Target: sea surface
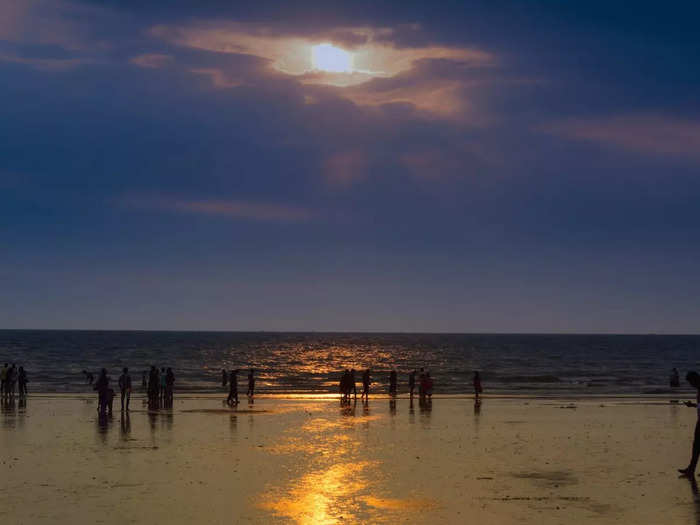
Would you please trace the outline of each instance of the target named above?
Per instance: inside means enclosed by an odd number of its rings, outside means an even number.
[[[471,394],[473,370],[480,370],[485,394],[543,395],[649,395],[670,393],[669,376],[672,366],[680,370],[682,383],[687,370],[700,368],[700,336],[638,335],[549,335],[296,333],[94,331],[0,330],[0,361],[24,366],[28,374],[30,392],[90,392],[81,370],[88,370],[97,375],[99,368],[106,367],[115,381],[122,367],[129,367],[135,386],[140,388],[142,372],[151,365],[172,367],[176,377],[176,392],[222,392],[221,370],[240,368],[239,387],[245,389],[246,369],[253,367],[256,371],[258,392],[272,394],[315,394],[336,393],[340,372],[345,368],[372,369],[373,393],[387,392],[389,371],[394,368],[399,372],[399,393],[406,392],[407,372],[424,366],[434,379],[436,394]]]

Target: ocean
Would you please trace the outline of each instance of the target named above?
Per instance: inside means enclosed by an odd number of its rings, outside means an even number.
[[[245,389],[245,369],[255,368],[257,377],[256,390],[262,394],[324,394],[336,392],[340,374],[344,368],[372,369],[372,392],[387,393],[389,371],[394,368],[399,372],[399,393],[406,392],[407,372],[423,366],[433,376],[436,395],[470,394],[473,371],[480,370],[485,393],[505,395],[551,395],[570,396],[670,394],[669,375],[672,367],[678,367],[682,380],[687,370],[699,369],[700,335],[589,335],[301,333],[11,330],[0,330],[0,361],[23,365],[29,376],[29,392],[90,392],[81,370],[88,370],[96,374],[104,366],[115,381],[122,367],[129,367],[135,385],[140,385],[141,374],[151,365],[172,367],[176,377],[176,392],[202,393],[221,392],[221,369],[244,369],[239,376],[240,387]]]

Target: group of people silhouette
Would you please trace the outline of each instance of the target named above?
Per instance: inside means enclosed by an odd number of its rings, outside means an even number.
[[[430,373],[423,368],[419,370],[415,369],[408,374],[408,386],[410,397],[413,398],[417,385],[419,398],[423,400],[432,398],[434,384]],[[356,373],[355,369],[346,369],[342,374],[339,383],[339,389],[342,403],[348,403],[352,396],[357,399]],[[371,369],[365,369],[362,373],[361,379],[362,387],[360,398],[365,400],[369,397],[371,381]],[[398,375],[396,370],[391,370],[389,376],[389,394],[396,397],[398,388],[397,383]],[[473,381],[475,396],[477,399],[482,392],[481,382],[479,372],[475,372]]]
[[[159,369],[152,365],[146,379],[145,371],[143,384],[148,396],[148,408],[152,409],[172,407],[175,378],[172,368],[164,368]],[[98,394],[98,412],[101,416],[106,415],[111,415],[113,410],[113,402],[115,395],[114,389],[110,387],[111,380],[104,367],[100,372],[96,381],[91,373],[84,370],[81,372],[86,376],[86,380]],[[124,367],[118,379],[118,386],[120,391],[121,407],[122,412],[128,412],[133,385],[131,376],[128,368]]]
[[[156,366],[151,366],[148,376],[147,384],[148,400],[149,409],[166,408],[171,408],[173,401],[173,394],[175,379],[174,373],[170,367],[161,367],[160,372]]]
[[[356,371],[353,369],[346,369],[343,373],[340,380],[339,387],[341,398],[341,402],[348,402],[352,393],[356,399],[357,398],[356,377]],[[370,390],[371,379],[370,374],[370,369],[367,369],[362,372],[362,384],[361,399],[368,399]]]
[[[0,394],[4,397],[13,397],[15,392],[15,386],[17,385],[18,396],[23,397],[27,395],[27,385],[28,381],[26,372],[22,366],[17,367],[14,362],[10,367],[8,363],[4,363],[4,365],[0,371]]]
[[[234,406],[239,404],[238,389],[238,377],[239,369],[235,369],[228,372],[224,369],[222,369],[222,386],[224,389],[228,383],[229,387],[229,393],[226,402],[229,406]],[[248,381],[248,386],[246,394],[248,398],[252,400],[254,398],[255,388],[255,369],[249,369],[247,377]]]

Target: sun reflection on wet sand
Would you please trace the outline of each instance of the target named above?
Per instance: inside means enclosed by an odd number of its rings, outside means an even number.
[[[287,495],[275,500],[266,502],[262,505],[280,516],[288,518],[299,524],[332,524],[344,520],[356,521],[360,517],[362,501],[355,496],[368,486],[366,471],[374,465],[370,462],[356,462],[336,464],[324,470],[310,473],[304,476],[295,483]]]
[[[293,461],[292,478],[267,487],[261,498],[259,506],[277,516],[299,524],[368,523],[377,522],[391,517],[399,519],[420,509],[431,509],[436,503],[422,498],[401,499],[396,497],[390,498],[385,489],[386,482],[385,461],[367,455],[366,449],[369,429],[374,425],[386,423],[387,413],[370,413],[368,407],[363,404],[361,409],[354,411],[355,403],[342,406],[335,416],[316,417],[308,412],[309,419],[302,424],[287,431],[279,442],[267,449],[270,454],[283,456]]]
[[[372,496],[367,496],[362,499],[370,506],[378,509],[399,511],[404,510],[419,510],[434,508],[436,505],[435,501],[428,499],[408,499],[386,498],[379,498]]]

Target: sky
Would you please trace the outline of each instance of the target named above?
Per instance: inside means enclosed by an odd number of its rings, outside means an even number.
[[[0,0],[0,328],[457,332],[698,333],[700,314],[700,87],[698,9],[691,2],[427,1],[280,2]],[[341,67],[312,58],[323,45],[342,56]]]

